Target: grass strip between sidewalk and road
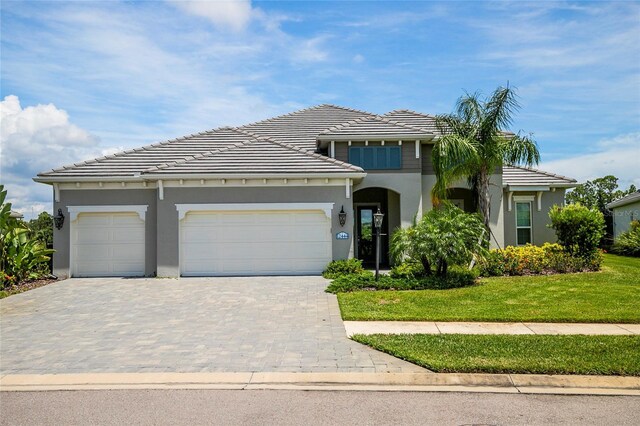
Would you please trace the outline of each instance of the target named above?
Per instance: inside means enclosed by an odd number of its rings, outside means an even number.
[[[429,335],[425,334],[407,335],[378,335],[354,335],[352,339],[373,348],[439,373],[498,373],[531,374],[567,374],[640,376],[640,336],[530,335]]]
[[[640,323],[640,259],[606,254],[601,272],[536,276],[498,277],[481,279],[479,284],[470,287],[442,290],[394,291],[363,291],[337,294],[343,319],[354,321],[378,320],[387,321],[486,321],[509,322],[551,322]]]

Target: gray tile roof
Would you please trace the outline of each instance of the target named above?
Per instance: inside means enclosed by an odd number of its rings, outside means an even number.
[[[204,132],[121,152],[111,155],[69,165],[38,174],[42,177],[100,177],[133,176],[157,165],[169,162],[182,160],[201,153],[236,145],[247,141],[248,137],[230,128],[221,128],[215,130]]]
[[[241,129],[253,132],[262,136],[267,136],[277,141],[283,142],[312,151],[316,150],[316,138],[323,131],[333,126],[359,118],[375,116],[372,113],[327,104],[323,104],[281,116],[239,127]]]
[[[440,134],[436,125],[436,120],[435,116],[430,115],[408,110],[395,110],[382,115],[384,117],[416,127],[424,129],[435,134]]]
[[[334,138],[347,139],[351,137],[356,138],[361,138],[369,136],[378,138],[383,137],[405,137],[424,138],[433,136],[432,132],[381,116],[366,116],[340,124],[331,127],[319,133],[318,140],[330,140]]]
[[[576,180],[559,175],[531,168],[519,166],[511,166],[507,165],[503,167],[503,185],[516,186],[550,186],[571,187],[576,186]]]
[[[618,207],[624,206],[632,203],[639,202],[640,202],[640,190],[635,192],[627,195],[606,205],[607,209],[612,209]]]
[[[401,134],[418,138],[424,137],[437,130],[433,116],[407,110],[397,110],[381,116],[358,110],[324,104],[266,120],[239,127],[224,127],[158,143],[54,169],[39,174],[37,180],[48,181],[59,178],[80,179],[134,178],[145,175],[212,174],[325,173],[361,173],[361,168],[314,153],[319,138],[343,137],[351,134],[361,136],[370,134],[381,137]],[[504,171],[503,179],[506,185],[540,185],[573,186],[575,180],[532,169],[506,166]]]
[[[235,131],[247,137],[247,141],[216,150],[198,154],[189,158],[157,166],[146,170],[142,175],[182,175],[186,174],[203,175],[233,175],[310,174],[330,174],[350,172],[363,172],[362,168],[297,147],[265,137],[259,136],[239,129]]]

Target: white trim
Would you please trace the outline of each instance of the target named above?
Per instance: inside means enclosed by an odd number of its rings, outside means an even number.
[[[517,202],[530,202],[534,201],[535,197],[536,196],[530,195],[519,195],[517,196],[513,196],[513,200]]]
[[[415,154],[416,158],[420,158],[420,149],[421,143],[420,145],[420,140],[416,140],[415,143]]]
[[[330,143],[330,146],[329,157],[334,158],[335,158],[335,141],[332,140]]]
[[[298,210],[322,210],[327,218],[331,220],[331,213],[335,203],[243,203],[221,204],[176,204],[179,220],[182,220],[189,211],[275,211]]]
[[[518,243],[518,229],[529,229],[530,233],[530,244],[534,244],[533,233],[533,200],[534,196],[521,196],[519,197],[513,197],[516,198],[515,221],[515,227],[516,231],[515,236],[516,246],[521,246],[526,245]],[[517,206],[518,203],[525,204],[529,204],[529,218],[530,226],[518,226],[518,220],[517,213],[518,215]],[[517,199],[520,198],[520,200]]]
[[[508,210],[509,212],[512,211],[512,205],[513,193],[514,192],[510,191],[508,193]]]
[[[347,199],[349,199],[351,195],[350,190],[351,192],[351,186],[350,181],[352,181],[348,178],[346,178],[345,181],[345,195]]]
[[[145,221],[148,205],[85,205],[81,206],[66,206],[69,213],[71,222],[75,221],[79,213],[104,213],[133,212],[137,213],[142,221]]]
[[[158,187],[158,192],[159,200],[164,200],[164,188],[162,179],[157,181]]]
[[[55,183],[53,184],[54,194],[54,198],[56,202],[60,202],[60,189],[59,184]]]
[[[533,185],[529,186],[525,185],[506,185],[509,191],[548,191],[551,189],[550,186],[540,185]]]
[[[537,211],[541,211],[542,207],[541,203],[542,191],[538,191],[536,195],[537,195]]]

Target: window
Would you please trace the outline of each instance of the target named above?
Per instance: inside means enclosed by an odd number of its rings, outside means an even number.
[[[399,169],[401,168],[401,146],[377,146],[373,147],[349,147],[349,163],[361,167],[366,170]]]
[[[531,202],[516,202],[516,225],[517,241],[517,245],[524,245],[528,243],[532,243],[531,206]]]

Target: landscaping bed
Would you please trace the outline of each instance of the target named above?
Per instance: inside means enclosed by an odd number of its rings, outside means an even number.
[[[41,279],[28,280],[8,287],[3,290],[0,290],[0,299],[16,294],[44,286],[58,281],[58,278],[50,278],[46,277]]]
[[[347,293],[337,293],[343,320],[436,321],[562,322],[640,323],[640,259],[606,254],[601,272],[548,275],[481,278],[478,284],[469,287],[441,290],[395,291],[358,291]]]
[[[381,335],[354,335],[352,339],[376,349],[426,368],[434,372],[449,373],[502,373],[525,374],[567,374],[640,376],[640,336],[595,336],[573,335],[566,336],[544,335],[429,335],[425,334],[407,335]]]

